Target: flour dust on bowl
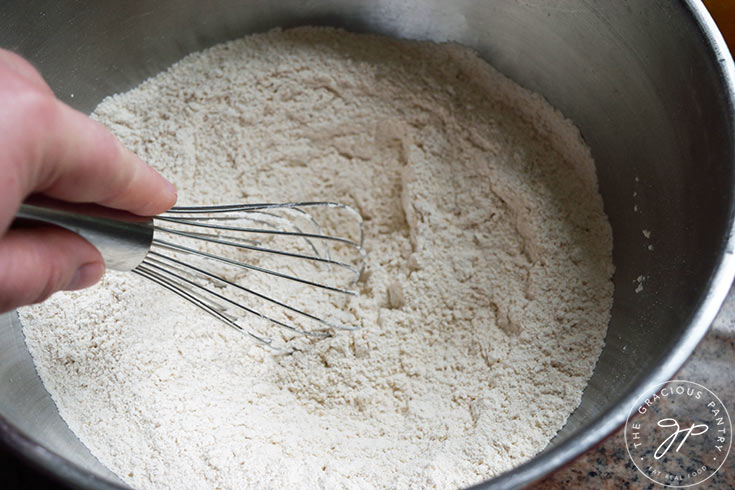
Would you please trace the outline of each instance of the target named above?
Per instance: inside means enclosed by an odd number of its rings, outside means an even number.
[[[140,2],[97,12],[91,4],[70,8],[42,2],[7,7],[0,42],[34,60],[59,96],[97,117],[126,143],[180,185],[180,203],[205,204],[234,201],[288,201],[295,192],[354,204],[365,218],[368,265],[356,300],[310,305],[363,324],[360,330],[321,340],[302,340],[306,348],[290,356],[274,356],[230,329],[216,327],[173,298],[125,276],[111,274],[93,291],[55,297],[50,303],[1,318],[0,411],[3,438],[18,451],[74,485],[91,488],[181,486],[193,487],[301,484],[316,486],[462,486],[499,474],[485,484],[504,489],[532,482],[586,449],[623,422],[630,402],[646,387],[673,374],[703,335],[731,281],[732,169],[732,63],[703,8],[698,3],[566,2],[553,8],[537,2],[383,2],[379,8],[352,1],[264,4],[222,1],[202,9],[196,4]],[[542,100],[497,74],[466,48],[310,29],[275,31],[238,40],[244,34],[315,23],[403,38],[456,42],[471,48],[518,83],[541,94],[579,127],[592,156],[572,125]],[[605,335],[611,288],[610,235],[605,213],[612,228],[615,288],[609,326]],[[489,435],[496,416],[506,421],[502,441]],[[186,55],[210,46],[142,84]],[[539,394],[544,406],[524,397]]]

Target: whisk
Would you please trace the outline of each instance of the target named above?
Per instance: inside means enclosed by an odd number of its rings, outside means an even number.
[[[328,337],[336,330],[354,330],[360,326],[315,314],[290,304],[288,299],[274,297],[266,291],[273,281],[286,281],[302,287],[347,296],[358,295],[354,287],[364,268],[366,255],[363,246],[363,219],[353,207],[334,202],[295,202],[176,207],[156,217],[141,217],[97,206],[80,206],[48,201],[41,204],[23,203],[15,218],[49,223],[73,231],[89,241],[100,251],[109,270],[130,271],[159,285],[189,302],[223,323],[277,350],[294,351],[274,344],[272,338],[244,324],[240,317],[249,316],[293,333],[316,337]],[[341,235],[324,232],[322,219],[343,229]],[[257,282],[261,287],[260,291],[252,286],[253,274],[264,275]],[[315,210],[327,215],[317,220]],[[298,287],[294,294],[303,294]]]

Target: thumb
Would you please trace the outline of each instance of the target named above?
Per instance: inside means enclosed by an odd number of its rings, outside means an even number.
[[[104,262],[98,250],[88,242],[72,232],[55,227],[38,227],[15,229],[8,231],[0,242],[0,257],[4,257],[0,264],[0,312],[7,311],[19,306],[43,301],[56,291],[81,289],[97,282],[104,273]]]

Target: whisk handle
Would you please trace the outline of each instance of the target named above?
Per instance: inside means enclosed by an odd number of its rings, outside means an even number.
[[[31,220],[55,225],[71,231],[83,237],[99,250],[105,262],[106,268],[121,271],[131,271],[142,262],[149,250],[153,239],[153,230],[152,218],[145,218],[96,206],[63,205],[51,207],[26,203],[22,203],[15,219]],[[85,212],[71,211],[68,207],[83,208]]]

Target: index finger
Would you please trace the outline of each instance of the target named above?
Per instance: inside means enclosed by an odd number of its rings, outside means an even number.
[[[0,196],[0,200],[10,204],[19,202],[31,193],[39,193],[70,202],[92,202],[146,216],[158,214],[170,208],[176,201],[175,187],[133,153],[125,148],[109,131],[100,124],[52,97],[35,91],[20,89],[4,100],[4,114],[0,116],[0,128],[2,139],[13,143],[5,146],[8,150],[0,159],[7,159],[3,166],[10,185],[4,186],[8,192]]]
[[[33,191],[71,202],[92,202],[146,216],[158,214],[169,209],[176,201],[176,188],[151,167],[122,145],[104,126],[57,100],[58,114],[52,123],[40,162],[40,170],[34,182],[30,182]]]

